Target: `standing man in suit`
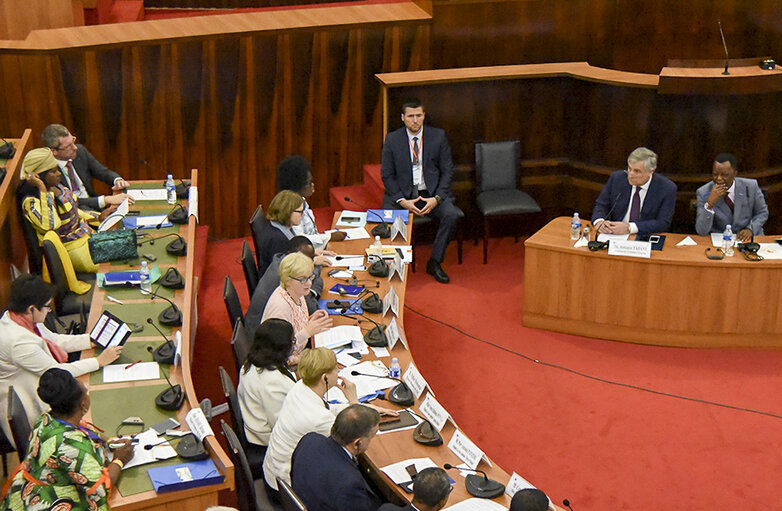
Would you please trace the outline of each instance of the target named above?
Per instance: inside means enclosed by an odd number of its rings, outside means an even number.
[[[65,126],[58,124],[50,124],[43,131],[41,137],[44,146],[50,148],[60,167],[63,185],[71,189],[78,202],[80,208],[85,209],[100,210],[111,205],[119,205],[128,195],[124,193],[96,196],[92,183],[93,178],[107,183],[115,193],[126,188],[130,185],[116,172],[107,168],[101,163],[81,144],[76,144],[76,139]]]
[[[452,489],[449,478],[445,471],[441,468],[437,467],[431,467],[423,470],[416,475],[413,484],[413,492],[414,496],[411,504],[404,506],[398,506],[388,503],[381,506],[379,511],[438,511],[444,508],[446,505]]]
[[[380,500],[368,485],[358,466],[357,457],[368,449],[370,443],[378,431],[380,416],[376,410],[360,404],[354,404],[341,411],[335,419],[329,438],[314,432],[303,435],[293,453],[291,463],[291,487],[310,511],[376,511],[380,504]]]
[[[733,230],[739,242],[747,242],[755,235],[764,235],[763,226],[768,218],[768,210],[765,200],[756,180],[737,177],[738,167],[737,157],[728,153],[721,153],[714,159],[712,173],[712,181],[700,187],[696,192],[697,205],[696,212],[696,232],[700,235],[723,232],[729,223]]]
[[[632,151],[628,157],[626,169],[613,172],[600,194],[595,204],[592,215],[592,222],[600,233],[613,234],[648,234],[667,231],[671,224],[675,208],[677,187],[670,179],[655,172],[657,165],[657,154],[645,147],[639,147]]]
[[[412,215],[434,217],[439,223],[434,241],[431,257],[428,262],[426,271],[440,283],[449,283],[449,277],[442,267],[446,249],[456,229],[458,220],[463,214],[455,204],[451,189],[453,166],[451,151],[444,130],[424,125],[425,114],[423,106],[418,99],[407,101],[402,107],[401,118],[405,126],[387,134],[382,150],[381,174],[385,189],[383,204],[384,209],[407,209]]]

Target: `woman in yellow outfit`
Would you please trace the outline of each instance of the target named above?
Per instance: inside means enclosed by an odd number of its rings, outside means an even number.
[[[71,190],[62,184],[61,173],[57,161],[49,148],[37,148],[28,152],[24,159],[20,177],[24,181],[20,186],[21,207],[25,218],[35,229],[40,243],[48,231],[54,231],[59,237],[68,253],[76,272],[94,273],[98,271],[98,266],[91,259],[88,243],[90,235],[94,232],[88,222],[96,223],[101,221],[115,210],[115,206],[107,209],[100,213],[81,210]]]

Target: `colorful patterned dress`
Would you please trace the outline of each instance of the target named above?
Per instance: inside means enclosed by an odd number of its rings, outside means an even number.
[[[0,504],[1,511],[68,511],[73,510],[96,511],[108,511],[107,497],[110,484],[103,448],[93,432],[54,419],[50,414],[44,413],[36,421],[27,455],[23,463],[23,470],[18,471],[13,478],[9,492]]]

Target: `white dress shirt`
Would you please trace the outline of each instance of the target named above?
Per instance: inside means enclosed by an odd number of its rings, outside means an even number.
[[[638,232],[638,228],[635,222],[629,222],[630,211],[632,207],[633,197],[635,193],[639,193],[640,201],[639,213],[642,211],[644,202],[651,182],[654,177],[654,173],[645,184],[640,186],[640,190],[636,191],[636,186],[631,187],[631,192],[630,201],[628,205],[628,208],[622,220],[624,222],[629,224],[629,234],[635,234]]]

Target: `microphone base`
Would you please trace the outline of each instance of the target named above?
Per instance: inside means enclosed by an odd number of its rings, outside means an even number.
[[[502,495],[506,486],[492,479],[487,480],[481,475],[471,474],[465,477],[465,487],[470,494],[478,498],[482,498],[491,499]]]
[[[387,394],[387,400],[395,405],[405,407],[413,406],[415,402],[415,398],[409,387],[404,383],[400,383],[391,389]]]
[[[155,362],[162,364],[166,364],[170,365],[173,364],[175,355],[175,347],[174,343],[169,341],[162,344],[154,350],[153,354],[153,358]]]
[[[182,406],[184,399],[184,394],[180,385],[177,385],[170,387],[160,393],[155,399],[155,404],[160,408],[166,410],[176,411]]]
[[[169,306],[160,313],[158,317],[158,322],[163,325],[175,327],[182,326],[182,313],[179,309],[172,306]]]
[[[372,236],[377,236],[383,239],[390,238],[391,229],[388,224],[384,223],[375,226],[371,231]]]
[[[368,346],[375,347],[388,347],[388,342],[384,332],[386,324],[379,327],[375,327],[368,331],[364,336],[364,340]]]
[[[177,256],[182,256],[186,255],[187,249],[187,245],[182,238],[177,238],[169,243],[166,247],[167,253]]]

